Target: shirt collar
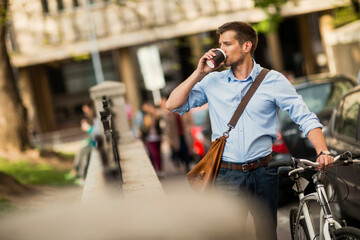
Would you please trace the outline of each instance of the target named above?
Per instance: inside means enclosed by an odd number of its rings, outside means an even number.
[[[255,60],[253,59],[252,58],[253,64],[253,68],[248,78],[247,78],[242,81],[249,81],[253,82],[256,78],[257,76],[260,72],[262,68],[261,68],[259,64],[256,64]],[[230,67],[228,75],[228,82],[235,81],[240,81],[234,75],[231,67]]]

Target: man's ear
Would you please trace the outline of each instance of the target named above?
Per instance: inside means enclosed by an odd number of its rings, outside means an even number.
[[[252,44],[251,41],[246,41],[243,45],[243,50],[246,52],[250,52],[252,48]]]

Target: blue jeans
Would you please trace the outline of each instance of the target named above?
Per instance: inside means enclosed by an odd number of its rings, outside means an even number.
[[[256,234],[258,239],[276,239],[277,211],[277,203],[279,182],[279,178],[276,172],[276,169],[268,169],[265,167],[259,167],[259,168],[246,172],[240,170],[236,170],[220,168],[216,177],[215,182],[216,189],[218,189],[230,196],[239,197],[242,199],[246,199],[250,209],[249,209],[254,219]],[[257,201],[253,201],[255,197]]]

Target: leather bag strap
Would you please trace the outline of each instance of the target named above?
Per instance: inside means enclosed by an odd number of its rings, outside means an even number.
[[[271,70],[264,68],[263,68],[254,81],[247,92],[234,113],[229,123],[228,124],[229,129],[227,133],[229,133],[231,129],[235,128],[236,125],[246,106],[261,83],[267,74]]]

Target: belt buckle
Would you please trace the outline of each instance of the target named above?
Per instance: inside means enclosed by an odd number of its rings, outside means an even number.
[[[242,165],[242,170],[243,172],[247,172],[251,169],[250,168],[249,164],[245,164],[247,163],[243,164]]]

